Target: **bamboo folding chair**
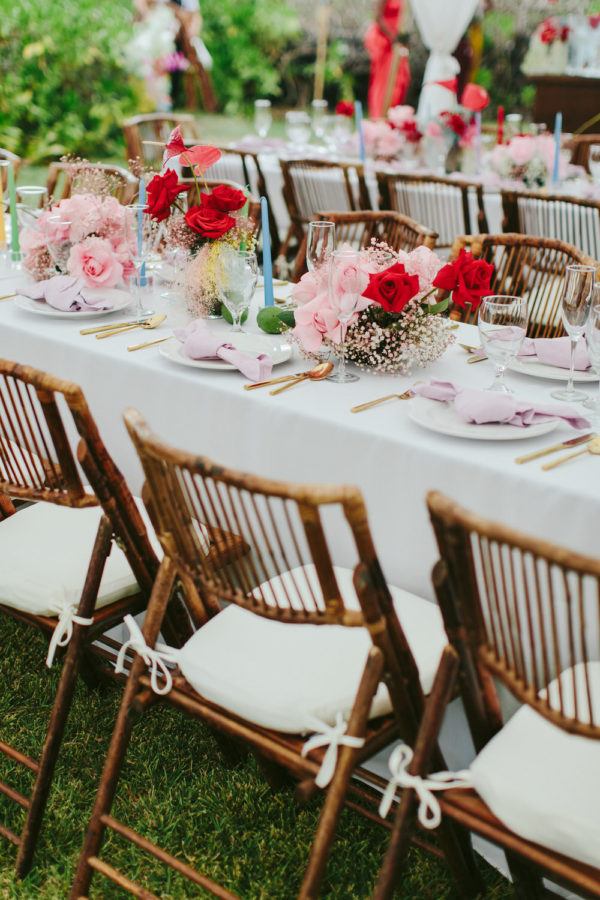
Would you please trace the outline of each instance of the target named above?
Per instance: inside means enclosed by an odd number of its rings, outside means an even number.
[[[188,137],[199,138],[194,114],[158,113],[151,113],[135,116],[124,121],[122,125],[126,146],[127,159],[130,164],[134,164],[141,170],[148,169],[158,169],[162,167],[163,146],[156,146],[157,143],[163,145],[167,142],[170,132],[178,125],[184,128]]]
[[[20,836],[0,823],[0,834],[18,848],[16,870],[19,877],[25,876],[31,865],[78,674],[95,683],[101,675],[112,676],[120,645],[105,633],[123,620],[124,614],[136,614],[146,607],[159,565],[160,546],[155,538],[150,539],[145,525],[149,524],[142,502],[133,498],[102,441],[80,387],[27,366],[0,359],[0,614],[37,628],[50,639],[49,663],[56,651],[66,647],[64,661],[41,756],[36,761],[0,740],[0,752],[31,771],[35,777],[32,792],[28,798],[1,782],[0,791],[24,809],[26,817]],[[173,598],[165,626],[170,639],[180,646],[190,635],[189,621]],[[233,536],[226,536],[227,547],[238,553],[242,545]],[[17,512],[10,498],[34,502]],[[74,430],[80,438],[76,456],[69,436]],[[78,462],[90,484],[83,484]],[[23,547],[31,547],[32,552],[25,555]],[[211,544],[208,554],[214,554],[216,547]],[[218,557],[224,559],[222,545]]]
[[[600,134],[583,134],[579,135],[573,135],[568,144],[571,150],[571,163],[575,165],[582,166],[588,173],[590,172],[589,161],[590,151],[592,147],[600,147]]]
[[[586,200],[580,198],[529,191],[501,191],[504,218],[503,229],[508,232],[542,236],[563,241],[577,247],[581,252],[600,260],[600,201]]]
[[[77,193],[90,191],[90,183],[97,179],[99,190],[104,192],[107,187],[111,195],[124,205],[132,203],[137,194],[139,187],[139,180],[128,170],[119,166],[97,163],[85,163],[53,162],[49,164],[46,186],[50,198],[55,202],[68,198]]]
[[[426,777],[448,698],[460,670],[461,692],[477,756],[469,769],[472,787],[445,791],[438,800],[444,817],[464,826],[505,849],[518,896],[531,900],[548,895],[542,884],[542,874],[586,896],[600,897],[600,829],[597,817],[600,757],[600,560],[589,558],[471,514],[437,492],[428,494],[428,504],[441,558],[434,571],[434,583],[451,645],[444,653],[438,675],[424,715],[410,774]],[[414,818],[415,798],[412,790],[404,793],[376,894],[377,900],[390,896]],[[507,722],[503,717],[498,684],[523,705]]]
[[[377,173],[381,208],[394,210],[408,216],[434,230],[438,233],[437,247],[442,248],[451,247],[457,235],[476,232],[485,233],[487,229],[487,222],[483,202],[483,190],[481,184],[471,182],[467,180],[438,176],[397,174],[382,171]],[[473,215],[473,204],[476,210]]]
[[[315,219],[321,210],[326,209],[342,212],[365,209],[371,209],[371,202],[365,180],[363,165],[320,160],[304,159],[280,160],[283,179],[283,191],[290,219],[290,227],[280,252],[281,256],[286,257],[293,239],[297,242],[298,248],[296,256],[297,263],[302,260],[306,251],[306,233],[309,222]],[[301,271],[294,271],[294,281],[300,277]]]
[[[153,698],[167,703],[250,745],[269,773],[287,771],[300,782],[298,792],[308,798],[318,787],[328,789],[299,897],[317,897],[338,820],[356,767],[398,734],[415,734],[420,709],[438,660],[440,617],[435,605],[386,584],[373,545],[362,495],[356,488],[306,486],[277,482],[239,473],[168,446],[153,436],[138,413],[129,409],[124,418],[143,465],[158,535],[165,553],[141,634],[133,627],[130,645],[137,653],[115,727],[70,897],[87,897],[94,872],[99,872],[136,896],[155,896],[98,856],[106,828],[128,840],[217,897],[232,897],[227,891],[113,817],[110,811],[133,726],[132,709],[142,712]],[[174,577],[194,586],[201,619],[206,608],[212,617],[179,652],[155,644]],[[202,520],[208,529],[235,527],[253,552],[219,571],[199,551],[195,520]],[[466,897],[479,888],[464,832],[442,830],[439,839]],[[334,566],[327,534],[341,526],[358,561],[354,570]],[[194,603],[189,604],[190,618],[198,620]]]
[[[10,161],[13,166],[15,177],[17,176],[22,163],[21,157],[6,149],[0,147],[0,159]],[[2,190],[5,191],[7,186],[6,184],[7,176],[2,172],[3,177],[2,184]]]
[[[600,266],[600,264],[580,251],[576,247],[555,239],[518,234],[505,234],[499,235],[485,235],[461,236],[456,239],[451,256],[452,260],[457,257],[461,249],[467,249],[477,258],[482,258],[495,266],[489,294],[509,294],[528,298],[529,313],[528,336],[535,338],[550,338],[565,334],[561,316],[561,302],[564,272],[567,265],[578,264]],[[477,312],[471,309],[456,310],[452,313],[467,322],[477,323]]]

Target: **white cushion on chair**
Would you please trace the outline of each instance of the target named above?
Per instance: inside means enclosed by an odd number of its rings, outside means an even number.
[[[0,522],[0,604],[35,614],[55,616],[63,609],[78,606],[102,512],[101,508],[74,509],[41,502],[24,509]],[[114,543],[105,566],[96,607],[105,606],[134,592],[136,581],[123,551]],[[148,530],[155,552],[162,558],[162,553],[141,500],[135,499]]]
[[[179,652],[179,665],[188,682],[205,698],[256,724],[290,733],[311,731],[310,718],[316,718],[333,726],[338,711],[347,716],[351,710],[368,653],[372,644],[366,628],[323,625],[289,624],[267,619],[231,604],[199,630]],[[447,642],[439,609],[436,605],[399,588],[390,586],[395,608],[416,659],[424,692],[430,690],[442,650]],[[351,569],[334,567],[339,587],[347,607],[357,608],[359,604],[353,586]],[[381,684],[370,711],[372,718],[392,711],[387,689]],[[320,594],[314,566],[291,570],[302,578],[302,572],[310,578],[315,593]],[[277,578],[262,586],[270,585],[276,596],[281,598],[281,586]]]
[[[522,837],[571,858],[600,868],[600,740],[572,734],[555,725],[528,706],[523,706],[485,747],[471,766],[474,786],[481,797],[503,824]],[[583,679],[583,663],[562,673],[563,697],[572,697],[572,679],[574,671],[579,697],[579,710],[587,710],[587,695]],[[600,722],[600,662],[588,663],[595,724]],[[557,680],[548,687],[552,704],[557,706]]]

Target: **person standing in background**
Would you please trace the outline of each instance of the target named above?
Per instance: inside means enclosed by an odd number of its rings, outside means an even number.
[[[368,95],[369,117],[376,118],[386,114],[386,105],[395,106],[404,103],[410,81],[410,73],[407,49],[404,45],[400,31],[404,12],[404,0],[377,0],[374,20],[367,30],[364,43],[371,60],[371,66]],[[392,77],[394,84],[389,84]]]

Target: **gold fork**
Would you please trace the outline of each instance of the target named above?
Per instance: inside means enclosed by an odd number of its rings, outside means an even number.
[[[414,395],[410,389],[401,394],[392,394],[370,401],[360,404],[351,408],[351,413],[356,413],[364,411],[391,400],[408,400]]]
[[[90,327],[80,330],[80,335],[89,335],[109,331],[117,330],[122,328],[129,327],[149,320],[147,319],[139,319],[120,322],[113,322],[99,326]]]
[[[119,334],[123,334],[131,330],[138,328],[151,330],[159,327],[166,320],[166,314],[157,314],[144,321],[135,323],[131,325],[108,331],[96,334],[96,339],[104,339]]]

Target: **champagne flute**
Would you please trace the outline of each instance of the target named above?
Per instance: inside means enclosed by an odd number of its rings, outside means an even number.
[[[16,191],[18,220],[21,228],[34,224],[43,211],[48,193],[45,187],[34,185],[17,187]]]
[[[348,325],[356,313],[362,294],[357,283],[353,285],[351,272],[360,268],[360,254],[349,247],[332,252],[329,268],[329,298],[332,309],[336,310],[340,329],[340,342],[336,349],[339,360],[337,368],[326,379],[338,383],[348,383],[360,380],[358,375],[346,371],[346,334]],[[341,286],[337,281],[343,277],[346,282],[343,288],[343,302],[340,301]]]
[[[593,290],[590,314],[586,330],[586,340],[588,355],[594,372],[600,377],[600,285],[596,285]],[[600,394],[598,394],[597,399],[588,398],[583,405],[594,412],[597,428],[600,423]]]
[[[335,223],[328,221],[314,221],[309,223],[308,229],[306,253],[306,262],[308,271],[312,272],[330,263],[331,257],[335,249]]]
[[[249,307],[258,281],[258,265],[256,254],[252,251],[237,250],[231,247],[225,247],[219,257],[217,284],[222,301],[231,314],[233,321],[232,331],[241,332],[241,319]]]
[[[585,400],[587,395],[581,391],[575,390],[573,386],[576,347],[585,330],[590,311],[595,274],[594,266],[574,265],[567,265],[561,304],[562,320],[571,342],[571,363],[567,388],[552,392],[551,396],[562,401],[573,402]]]
[[[504,383],[504,371],[517,356],[526,335],[528,316],[528,304],[525,298],[508,295],[491,295],[483,298],[479,309],[478,326],[482,346],[487,356],[495,365],[495,375],[492,383],[487,390],[510,394],[514,392]]]
[[[154,309],[145,308],[144,302],[145,294],[151,293],[151,283],[147,279],[147,261],[158,240],[158,224],[146,213],[144,204],[131,204],[124,209],[124,217],[125,245],[129,250],[135,270],[135,278],[129,281],[135,286],[136,306],[136,316],[140,319],[146,318],[154,314]]]

